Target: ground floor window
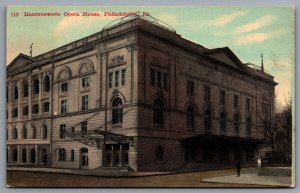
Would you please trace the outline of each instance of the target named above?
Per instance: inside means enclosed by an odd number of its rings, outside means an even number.
[[[22,163],[27,163],[27,151],[24,147],[22,150]]]
[[[66,150],[63,148],[62,148],[58,150],[58,161],[65,162],[66,160]]]
[[[12,161],[14,162],[18,162],[18,151],[15,147],[13,150],[12,148]]]
[[[86,148],[82,148],[80,151],[81,155],[81,159],[80,164],[82,166],[88,166],[88,161],[89,163],[88,158],[88,149]]]
[[[128,154],[129,148],[129,144],[106,144],[105,147],[105,153],[103,158],[104,160],[104,164],[105,166],[116,167],[124,166],[128,165],[129,161]]]
[[[30,159],[31,157],[30,162],[32,163],[36,163],[36,152],[35,148],[32,148],[30,152]]]

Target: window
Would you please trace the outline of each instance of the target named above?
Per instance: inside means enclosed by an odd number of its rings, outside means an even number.
[[[187,95],[190,96],[194,96],[194,82],[190,81],[187,81]]]
[[[38,114],[39,112],[39,105],[37,104],[33,104],[32,107],[32,113],[34,114]]]
[[[195,112],[194,107],[190,106],[187,108],[187,128],[194,128],[195,126]]]
[[[123,115],[123,113],[122,100],[118,97],[114,99],[112,103],[112,122],[113,124],[122,123]]]
[[[250,99],[248,98],[246,98],[246,110],[249,111],[250,109]]]
[[[67,100],[62,100],[61,103],[61,114],[66,114],[67,112]]]
[[[87,95],[83,96],[82,97],[82,111],[87,111],[88,109],[89,96]]]
[[[163,87],[164,89],[168,89],[168,74],[167,73],[163,73]]]
[[[239,134],[239,117],[240,116],[236,115],[234,117],[234,128],[235,134]]]
[[[39,79],[35,78],[37,79],[34,79],[33,84],[33,93],[35,94],[39,94]]]
[[[46,92],[50,91],[50,79],[48,75],[46,75],[44,79],[44,92]]]
[[[207,86],[205,86],[205,90],[204,94],[205,96],[204,97],[206,102],[209,102],[210,100],[210,94],[211,90],[210,92],[211,88]]]
[[[28,83],[29,82],[25,81],[23,83],[23,97],[28,97]]]
[[[71,149],[71,162],[74,162],[75,158],[75,153],[74,149]]]
[[[226,99],[226,96],[225,91],[220,91],[220,103],[221,105],[225,105],[226,101],[225,103]]]
[[[14,118],[18,117],[18,107],[14,107],[12,110],[12,117]]]
[[[64,148],[60,148],[58,151],[58,161],[65,162],[66,160],[66,150]]]
[[[9,99],[9,89],[10,88],[6,87],[6,101],[10,100]]]
[[[126,84],[126,69],[123,69],[122,71],[121,84],[122,86]]]
[[[28,110],[28,105],[24,106],[22,108],[22,115],[24,116],[28,116],[29,108]]]
[[[81,130],[82,134],[86,134],[87,132],[87,121],[83,121],[82,123],[81,121]]]
[[[14,88],[14,99],[18,99],[18,87],[16,85]]]
[[[154,86],[155,86],[155,70],[151,69],[151,85]]]
[[[164,105],[163,101],[159,98],[157,98],[156,100],[155,98],[154,105],[153,114],[154,118],[153,116],[154,122],[153,120],[154,124],[154,127],[159,128],[163,128],[164,122]]]
[[[84,88],[88,88],[90,86],[89,77],[84,77],[86,78],[82,78],[82,87]]]
[[[246,131],[248,135],[251,135],[251,121],[250,117],[247,117],[246,120]]]
[[[47,125],[44,124],[43,127],[43,139],[47,139],[48,135],[48,132]]]
[[[119,78],[120,74],[119,71],[116,71],[115,74],[115,87],[118,87],[119,86],[119,82],[120,76]]]
[[[109,86],[108,84],[109,88],[112,88],[113,82],[113,74],[111,71],[109,74]]]
[[[14,162],[18,162],[18,152],[17,148],[13,148],[12,151],[12,161]]]
[[[37,128],[34,126],[32,126],[32,139],[36,139],[37,137]]]
[[[162,84],[161,85],[161,81],[162,75],[161,77],[162,73],[159,71],[157,71],[157,77],[156,75],[157,81],[156,79],[157,87],[161,88]]]
[[[162,160],[163,158],[163,147],[159,146],[156,148],[156,159],[158,160]]]
[[[49,112],[50,108],[49,110],[50,106],[50,103],[49,102],[45,102],[44,104],[43,102],[43,112]]]
[[[13,131],[12,134],[12,139],[18,139],[18,132],[17,128],[14,127],[12,130]]]
[[[239,99],[237,95],[234,95],[234,108],[237,108],[238,107]]]
[[[68,92],[68,84],[69,83],[65,82],[61,84],[61,91],[64,92]]]
[[[23,126],[22,129],[22,135],[23,139],[27,139],[27,130],[26,126]]]
[[[66,125],[65,124],[61,124],[60,127],[60,139],[65,139],[65,131]]]
[[[226,116],[224,112],[223,111],[220,115],[220,129],[221,133],[226,133]]]
[[[211,129],[211,113],[210,109],[208,109],[205,111],[204,118],[204,126],[206,131],[210,131]]]

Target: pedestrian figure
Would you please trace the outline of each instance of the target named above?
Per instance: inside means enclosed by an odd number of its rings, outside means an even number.
[[[262,157],[260,152],[257,157],[257,174],[258,176],[261,172],[262,162]]]
[[[241,163],[238,159],[236,162],[237,176],[238,178],[240,176],[241,164]]]

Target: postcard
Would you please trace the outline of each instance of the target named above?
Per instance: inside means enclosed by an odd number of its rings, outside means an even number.
[[[45,6],[8,6],[6,10],[6,43],[6,81],[7,183],[7,187],[195,187],[285,187],[289,188],[295,186],[295,46],[295,11],[293,7],[149,7]]]

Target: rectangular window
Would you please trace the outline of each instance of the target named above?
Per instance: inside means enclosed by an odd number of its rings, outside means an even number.
[[[248,97],[246,100],[246,110],[249,111],[250,109],[250,99]]]
[[[81,130],[82,134],[86,134],[87,132],[87,121],[83,121],[82,123],[81,121]]]
[[[220,91],[220,103],[221,105],[225,105],[226,95],[225,96],[225,91]]]
[[[109,74],[109,80],[108,87],[111,88],[112,88],[113,82],[113,74],[111,71]]]
[[[163,87],[164,89],[168,89],[168,74],[167,73],[163,73]]]
[[[14,107],[12,111],[12,117],[14,118],[18,117],[18,107]]]
[[[65,139],[65,131],[66,125],[65,124],[61,124],[60,127],[60,139]]]
[[[239,100],[237,95],[234,95],[234,108],[237,108],[238,106],[239,101],[237,100]]]
[[[62,83],[61,86],[61,91],[64,92],[68,92],[68,83],[64,82],[66,83]]]
[[[119,75],[119,71],[116,71],[115,74],[115,87],[118,87],[119,85],[119,77],[120,79]]]
[[[67,112],[67,100],[62,100],[61,103],[61,114],[66,114]]]
[[[43,102],[43,112],[49,112],[50,108],[50,103],[49,102],[45,102],[44,104]]]
[[[74,149],[71,149],[71,162],[74,162],[75,158],[75,153]]]
[[[161,88],[162,84],[161,85],[162,73],[158,71],[156,72],[157,78],[157,82],[156,80],[157,86],[157,87]]]
[[[90,84],[89,81],[89,77],[86,77],[82,79],[82,87],[84,88],[88,88]]]
[[[28,105],[24,106],[22,108],[22,114],[23,116],[27,116],[29,111],[28,109]]]
[[[207,86],[205,86],[205,93],[204,91],[205,95],[205,101],[208,101],[206,102],[210,101],[210,94],[211,90],[210,92],[211,88]]]
[[[39,105],[38,104],[34,104],[32,107],[32,114],[38,114],[39,112]]]
[[[126,84],[126,69],[123,69],[122,71],[122,75],[121,84],[122,86]]]
[[[187,84],[187,95],[190,96],[194,96],[194,82],[190,81],[188,81]]]
[[[151,69],[151,85],[154,86],[155,86],[155,70]]]
[[[89,96],[87,95],[83,96],[82,97],[82,111],[84,111],[88,110],[88,106]]]

